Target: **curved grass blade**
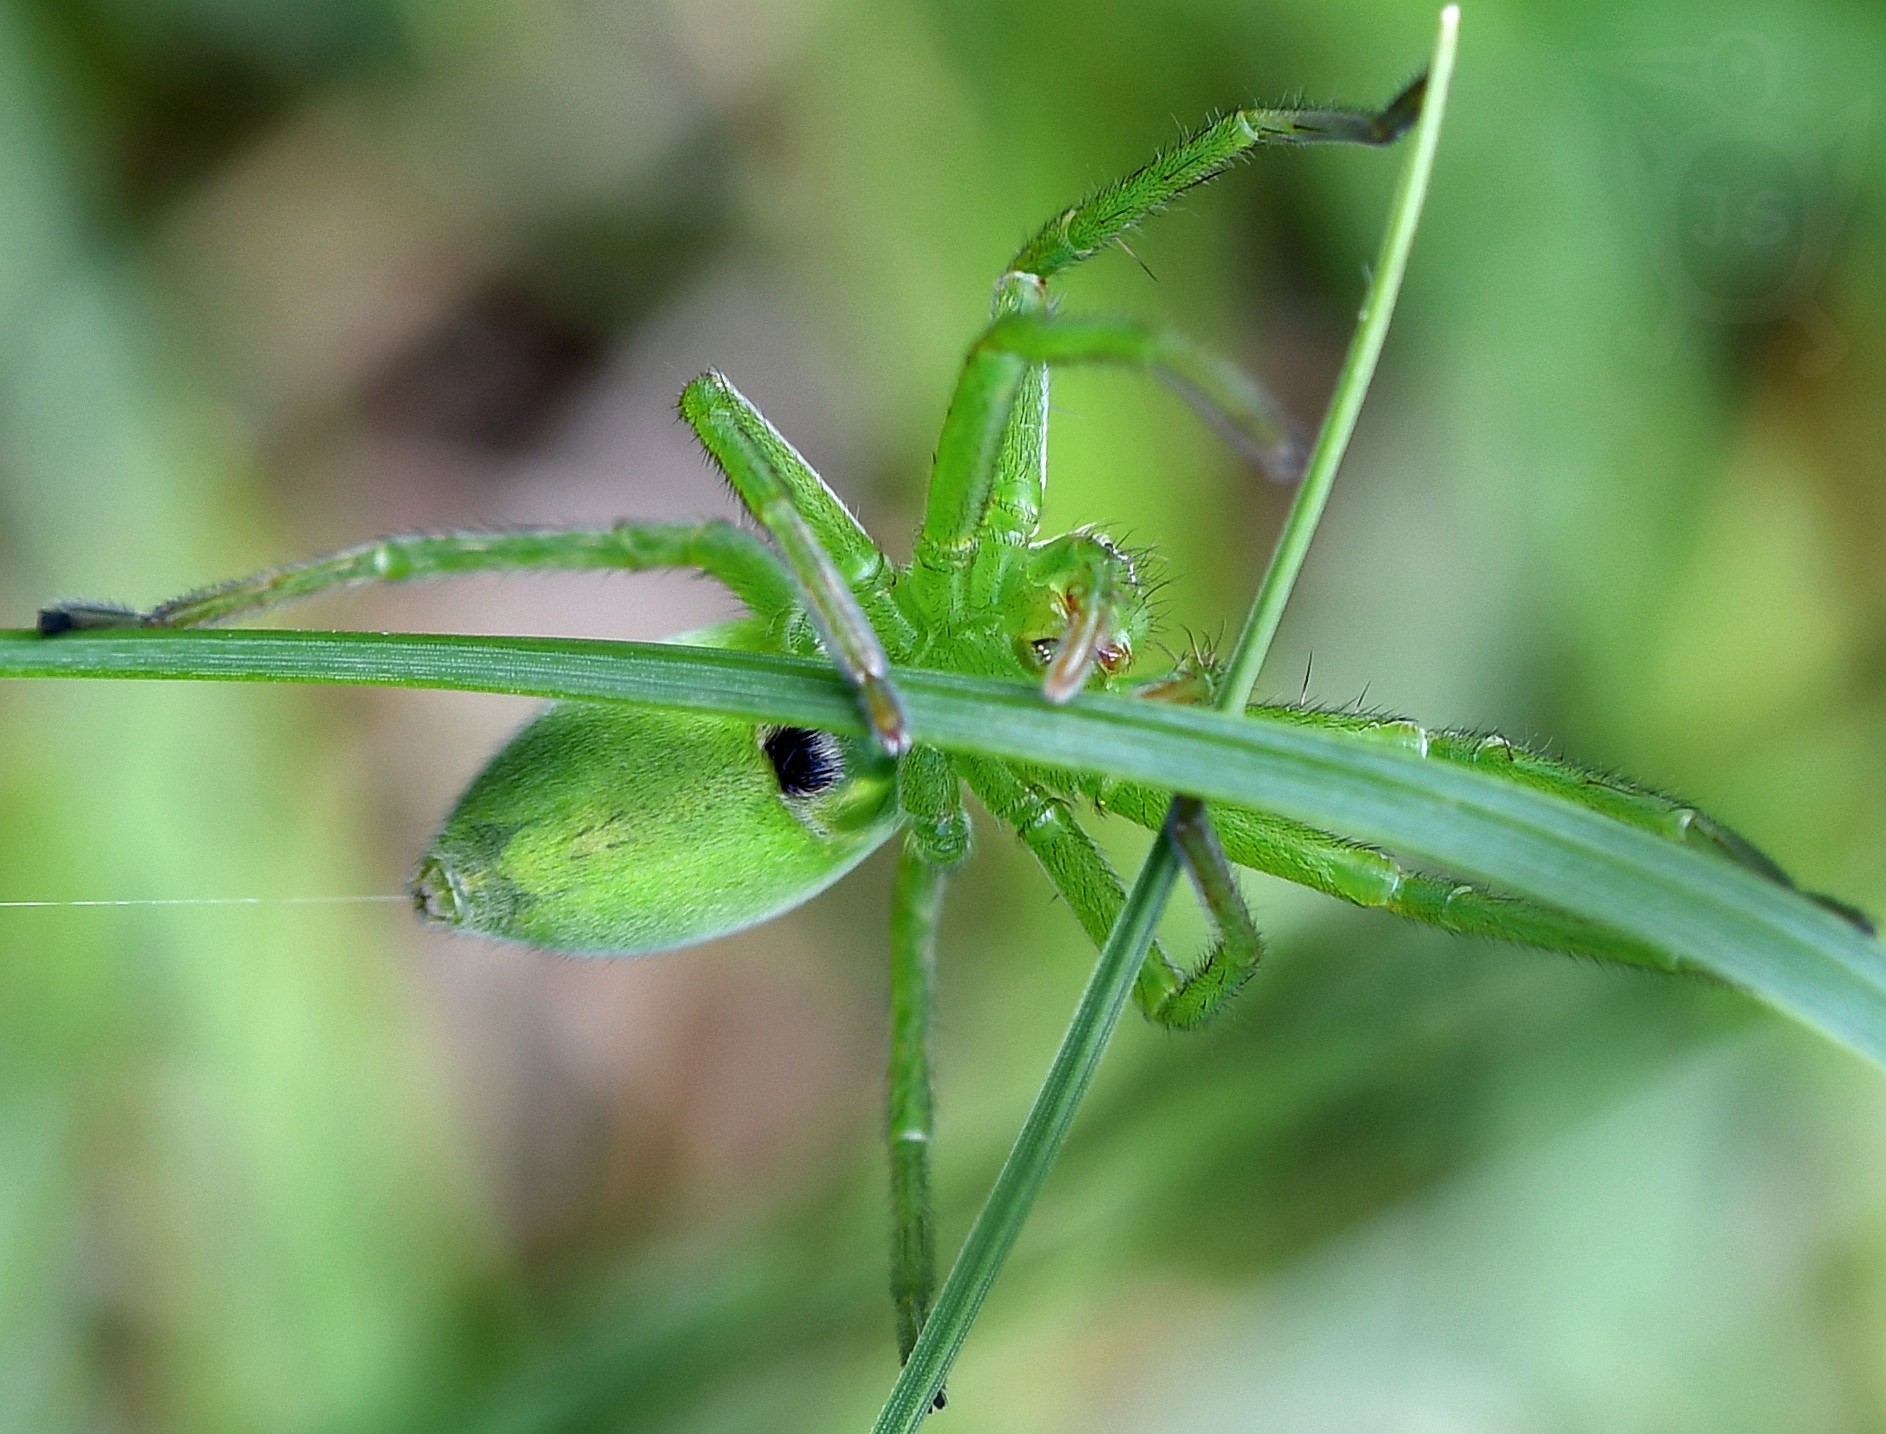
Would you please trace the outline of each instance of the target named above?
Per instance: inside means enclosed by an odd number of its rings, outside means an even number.
[[[1180,867],[1174,829],[1187,805],[1197,814],[1194,789],[1181,785],[1169,804],[1164,825],[1122,906],[1042,1086],[989,1195],[940,1291],[935,1307],[876,1421],[873,1434],[911,1434],[926,1417],[1063,1144],[1121,1015]],[[1458,6],[1442,9],[1433,57],[1427,75],[1406,93],[1423,95],[1407,159],[1402,168],[1376,267],[1328,409],[1215,701],[1217,711],[1236,714],[1245,708],[1307,554],[1382,349],[1422,210],[1446,105],[1457,43]]]
[[[1886,948],[1809,899],[1735,865],[1484,772],[1432,763],[1345,733],[1101,694],[1051,708],[1032,686],[899,668],[917,741],[1019,761],[1097,772],[1256,807],[1387,847],[1577,914],[1671,950],[1886,1065]],[[572,640],[301,632],[147,630],[43,637],[27,632],[0,633],[0,677],[209,679],[419,687],[617,700],[862,732],[850,692],[828,667],[813,661],[714,649]]]

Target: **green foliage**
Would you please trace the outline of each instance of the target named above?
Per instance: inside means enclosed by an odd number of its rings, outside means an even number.
[[[1404,76],[1425,18],[1220,3],[742,7],[720,27],[689,9],[284,5],[282,33],[319,11],[322,63],[284,65],[219,3],[20,12],[0,25],[5,347],[0,594],[10,612],[74,590],[142,599],[265,559],[412,522],[553,521],[637,511],[669,470],[636,432],[607,454],[607,500],[575,487],[567,459],[602,444],[581,417],[628,387],[654,412],[695,363],[734,363],[881,532],[915,520],[912,456],[927,451],[986,271],[1042,203],[1131,164],[1171,121],[1258,94],[1382,94]],[[7,913],[0,987],[0,1424],[19,1428],[862,1428],[886,1382],[875,1051],[882,869],[871,864],[804,915],[685,962],[582,966],[417,942],[401,912],[303,906]],[[1879,1088],[1874,1073],[1709,982],[1647,980],[1421,932],[1263,882],[1251,890],[1272,951],[1238,1018],[1183,1042],[1128,1022],[952,1387],[986,1429],[1369,1423],[1384,1407],[1457,1424],[1502,1414],[1582,1428],[1823,1433],[1880,1421]],[[1827,257],[1795,287],[1843,353],[1813,368],[1796,314],[1726,323],[1693,310],[1656,234],[1688,140],[1735,140],[1729,106],[1803,174],[1833,133],[1830,112],[1880,88],[1886,45],[1877,15],[1808,0],[1738,11],[1668,0],[1630,14],[1563,0],[1538,9],[1471,11],[1472,59],[1389,362],[1277,651],[1265,697],[1494,725],[1693,795],[1820,887],[1886,905],[1886,791],[1878,649],[1881,261],[1876,166],[1809,191]],[[381,891],[506,721],[486,700],[56,682],[5,685],[0,898]],[[1277,378],[1296,414],[1318,405],[1384,202],[1375,169],[1321,161],[1261,165],[1140,241],[1082,276],[1081,308],[1157,308]],[[946,928],[941,1241],[963,1230],[1046,1060],[1039,1011],[1066,1008],[1081,934],[996,841],[983,841]],[[1057,395],[1053,525],[1103,517],[1168,555],[1167,615],[1228,630],[1280,501],[1215,454],[1162,394],[1083,375]],[[674,599],[523,584],[443,609],[348,608],[374,627],[604,625]],[[457,363],[493,347],[577,359],[572,405],[524,402]],[[701,511],[700,470],[681,464],[671,508]],[[1737,36],[1761,64],[1716,66]]]

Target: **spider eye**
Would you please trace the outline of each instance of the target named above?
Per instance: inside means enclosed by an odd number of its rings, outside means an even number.
[[[1044,666],[1052,661],[1059,647],[1059,638],[1045,637],[1032,640],[1028,645],[1038,662]]]
[[[763,731],[761,746],[771,764],[782,796],[795,799],[815,796],[832,788],[844,775],[843,755],[839,740],[830,733],[799,727],[772,727]]]

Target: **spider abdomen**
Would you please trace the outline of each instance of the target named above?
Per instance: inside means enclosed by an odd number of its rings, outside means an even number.
[[[635,954],[687,945],[758,923],[799,904],[845,874],[886,838],[895,827],[893,768],[868,743],[808,729],[758,725],[744,719],[589,702],[563,702],[547,708],[513,738],[469,787],[414,873],[410,887],[421,915],[454,928],[573,954]]]

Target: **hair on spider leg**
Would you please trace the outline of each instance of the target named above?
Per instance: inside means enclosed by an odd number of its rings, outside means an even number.
[[[1133,538],[1131,529],[1125,529],[1120,537],[1112,540],[1114,548],[1128,562],[1143,593],[1151,596],[1171,585],[1174,580],[1172,564],[1155,544],[1137,542]]]
[[[1198,633],[1188,626],[1181,625],[1178,632],[1184,643],[1183,647],[1174,647],[1163,638],[1156,643],[1156,648],[1174,667],[1189,661],[1204,666],[1211,661],[1211,656],[1199,639]]]
[[[1128,244],[1123,236],[1116,236],[1111,242],[1129,257],[1152,282],[1159,282],[1158,276],[1135,250]]]
[[[1150,651],[1163,659],[1168,666],[1175,666],[1179,660],[1178,655],[1172,647],[1160,637],[1154,637],[1149,642],[1148,646]]]
[[[1222,618],[1214,624],[1214,630],[1209,634],[1193,630],[1188,630],[1188,637],[1192,644],[1193,654],[1203,663],[1217,663],[1219,654],[1225,646],[1226,623]]]
[[[1171,565],[1154,544],[1134,541],[1132,527],[1122,524],[1102,521],[1084,524],[1074,530],[1076,534],[1089,538],[1126,565],[1128,579],[1142,597],[1150,598],[1171,582]]]
[[[1175,586],[1176,580],[1169,566],[1155,559],[1149,575],[1140,577],[1138,590],[1156,619],[1163,621],[1169,606],[1167,595]]]

